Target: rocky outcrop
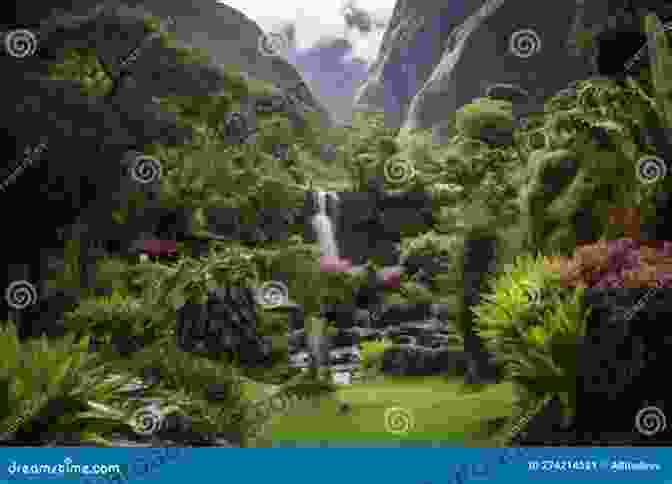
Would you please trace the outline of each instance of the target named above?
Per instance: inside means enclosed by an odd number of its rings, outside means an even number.
[[[518,86],[530,95],[524,111],[540,111],[545,98],[563,88],[572,81],[589,77],[593,70],[591,52],[580,52],[572,42],[577,28],[598,32],[609,18],[612,23],[627,23],[630,19],[623,9],[625,2],[598,1],[594,2],[543,2],[531,3],[521,10],[519,3],[500,0],[466,0],[452,3],[447,7],[435,2],[411,2],[399,0],[385,35],[378,58],[356,100],[356,106],[385,110],[389,123],[406,129],[432,128],[439,141],[444,141],[444,129],[454,112],[475,98],[483,96],[491,85],[504,83]]]
[[[446,348],[429,348],[412,344],[402,344],[388,349],[384,352],[381,371],[385,374],[397,376],[428,376],[438,374],[465,374],[467,358],[464,352]]]
[[[268,362],[270,344],[257,333],[257,320],[256,303],[250,290],[232,287],[212,291],[206,305],[189,303],[179,310],[176,334],[178,346],[186,351],[204,354],[224,353],[239,358],[243,365],[260,365]]]

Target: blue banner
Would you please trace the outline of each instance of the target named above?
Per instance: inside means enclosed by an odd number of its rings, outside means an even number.
[[[199,483],[216,482],[292,484],[311,482],[322,484],[370,484],[376,482],[388,484],[464,484],[480,481],[495,483],[555,482],[562,483],[571,480],[572,484],[604,482],[614,483],[623,482],[672,483],[672,448],[515,448],[499,449],[451,448],[293,448],[270,449],[182,448],[103,449],[99,448],[0,448],[1,464],[0,483],[47,482],[116,483],[147,481],[165,483]]]

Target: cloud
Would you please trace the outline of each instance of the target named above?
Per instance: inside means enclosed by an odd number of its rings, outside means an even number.
[[[388,21],[393,11],[395,0],[362,0],[356,3],[350,0],[346,3],[342,0],[288,0],[280,1],[258,0],[224,0],[222,2],[242,12],[259,24],[263,30],[276,32],[291,28],[295,37],[295,47],[300,51],[308,50],[316,46],[324,38],[340,37],[348,40],[352,45],[352,51],[346,54],[347,59],[363,59],[368,62],[375,60]]]
[[[337,0],[223,0],[224,3],[242,12],[254,21],[266,32],[284,33],[290,42],[288,59],[302,75],[312,91],[337,122],[350,122],[355,93],[368,76],[368,69],[377,57],[387,24],[392,14],[396,0]]]

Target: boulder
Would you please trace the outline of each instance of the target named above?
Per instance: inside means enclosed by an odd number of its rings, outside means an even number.
[[[384,374],[400,376],[426,376],[449,373],[463,374],[466,369],[466,355],[461,352],[456,352],[443,348],[433,349],[410,345],[398,345],[386,349],[383,355],[383,360],[381,370]]]
[[[430,304],[396,304],[388,307],[380,316],[380,320],[376,322],[376,327],[385,327],[397,324],[422,321],[428,319],[430,314]]]
[[[254,295],[249,289],[232,287],[218,289],[210,292],[207,303],[202,305],[189,302],[178,310],[178,321],[176,335],[178,346],[186,351],[201,353],[224,353],[237,356],[243,364],[252,366],[268,362],[271,348],[269,340],[257,335],[257,316]]]
[[[333,347],[349,347],[358,344],[360,340],[358,332],[348,329],[342,329],[337,331],[335,335],[333,335],[331,339],[331,343]]]
[[[402,262],[408,273],[413,274],[421,271],[430,278],[435,275],[451,271],[452,267],[452,261],[449,256],[426,254],[411,254]]]

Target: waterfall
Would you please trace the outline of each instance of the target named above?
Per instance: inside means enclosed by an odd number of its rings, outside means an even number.
[[[318,241],[323,257],[328,257],[339,258],[339,251],[335,236],[334,226],[330,217],[327,212],[327,202],[329,197],[337,203],[339,197],[334,193],[330,193],[323,191],[319,191],[315,193],[318,211],[312,218],[311,222],[317,236]]]
[[[334,225],[328,209],[331,204],[331,212],[336,212],[336,208],[338,204],[338,196],[332,192],[318,191],[315,194],[318,211],[312,218],[311,222],[317,236],[322,257],[334,259],[339,259],[339,250],[335,235]],[[329,343],[323,324],[326,323],[319,320],[313,320],[308,332],[309,334],[309,345],[313,360],[312,366],[316,371],[329,365],[330,358]]]

